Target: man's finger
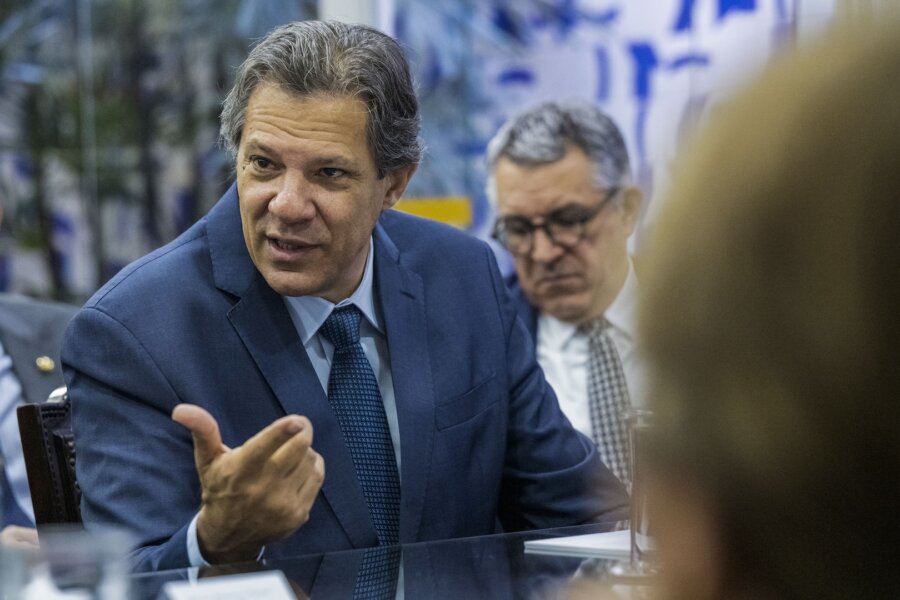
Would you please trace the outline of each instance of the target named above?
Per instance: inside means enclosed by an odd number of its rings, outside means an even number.
[[[198,468],[205,467],[216,458],[229,450],[222,442],[218,424],[212,415],[204,409],[198,406],[190,404],[178,404],[172,412],[172,419],[190,430],[193,436],[195,451],[195,456]]]
[[[288,477],[301,466],[306,458],[312,451],[311,447],[312,437],[312,432],[307,429],[305,429],[287,440],[274,452],[270,458],[270,462],[276,473],[278,473],[283,477]]]
[[[315,453],[313,457],[308,471],[303,479],[299,489],[297,497],[298,503],[302,506],[307,506],[311,507],[324,481],[325,473],[324,459],[319,454]]]
[[[312,426],[307,418],[297,415],[290,415],[277,420],[245,442],[240,449],[241,458],[245,468],[259,469],[287,442],[299,434],[299,438],[306,441],[307,446],[311,443],[312,435]]]
[[[3,529],[0,535],[0,544],[7,547],[22,549],[33,549],[38,547],[38,537],[36,529],[17,526],[13,525],[9,525]]]

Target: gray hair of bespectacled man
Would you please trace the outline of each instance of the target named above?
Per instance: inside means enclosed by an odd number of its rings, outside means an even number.
[[[392,38],[370,27],[333,21],[304,21],[287,24],[274,29],[254,47],[237,71],[234,85],[225,99],[221,116],[220,139],[225,149],[236,159],[245,120],[245,114],[251,95],[260,84],[273,83],[300,97],[320,94],[361,99],[367,107],[367,140],[380,178],[387,174],[419,162],[423,149],[417,100],[408,62],[400,45]]]
[[[582,101],[563,102],[546,102],[528,109],[507,121],[488,144],[487,153],[488,176],[486,192],[492,207],[496,209],[497,203],[495,172],[497,162],[504,157],[519,165],[528,167],[552,163],[562,159],[570,147],[580,148],[594,164],[594,179],[598,190],[631,185],[631,171],[627,149],[622,134],[613,120],[596,106]]]

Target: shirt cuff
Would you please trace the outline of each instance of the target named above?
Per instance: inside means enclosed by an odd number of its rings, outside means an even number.
[[[186,536],[187,553],[190,567],[195,567],[212,566],[202,555],[199,546],[199,541],[197,535],[197,522],[199,514],[195,515],[190,524]],[[259,561],[263,559],[265,551],[265,546],[263,546],[255,560]]]
[[[199,541],[197,535],[197,521],[200,514],[196,514],[192,520],[189,526],[186,537],[187,551],[190,567],[210,566],[210,563],[205,560],[202,555],[199,546]]]

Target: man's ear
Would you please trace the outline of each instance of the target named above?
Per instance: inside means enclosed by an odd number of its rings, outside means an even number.
[[[402,196],[410,180],[417,168],[419,164],[412,164],[407,167],[399,169],[385,175],[386,186],[385,193],[383,200],[382,211],[385,211],[393,207]]]
[[[640,217],[643,198],[642,190],[635,186],[628,186],[623,191],[624,200],[622,204],[623,218],[628,230],[629,236],[634,230]]]

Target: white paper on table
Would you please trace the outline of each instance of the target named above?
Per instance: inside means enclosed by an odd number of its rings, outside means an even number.
[[[531,540],[525,542],[525,552],[530,553],[568,556],[613,559],[629,559],[631,546],[630,530],[624,530],[575,536]],[[642,543],[643,547],[652,549],[653,545],[651,540],[642,535],[647,543]]]
[[[257,600],[261,598],[268,600],[297,600],[286,579],[281,571],[268,571],[259,573],[222,576],[201,580],[195,583],[186,581],[174,582],[167,582],[163,588],[164,597],[170,600]]]

